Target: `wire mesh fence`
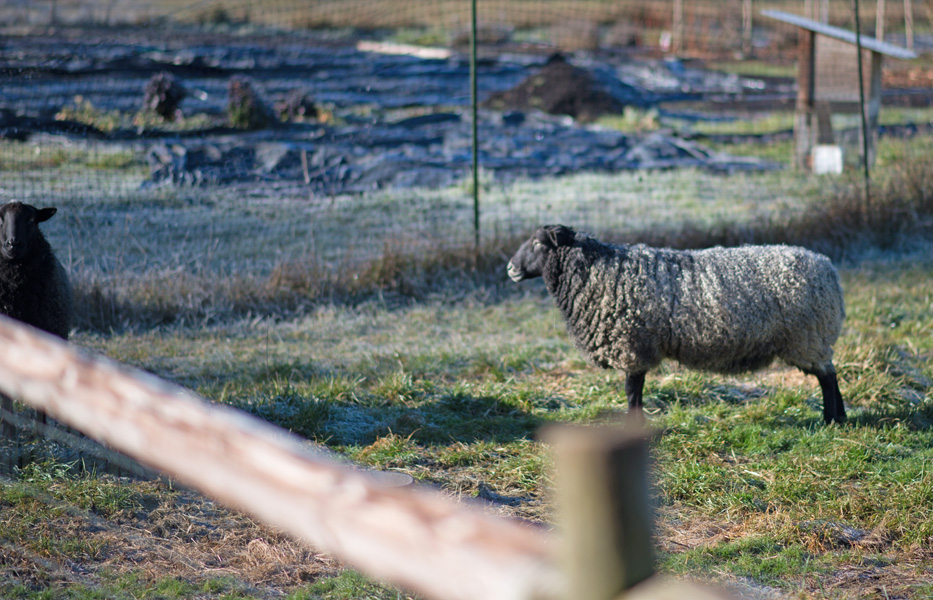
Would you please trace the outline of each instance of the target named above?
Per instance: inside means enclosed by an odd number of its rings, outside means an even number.
[[[797,45],[792,27],[759,16],[764,8],[792,11],[852,28],[850,1],[644,1],[480,0],[476,6],[480,215],[474,214],[470,76],[471,3],[463,0],[417,1],[345,0],[305,2],[8,2],[0,4],[4,24],[0,82],[0,198],[62,207],[48,234],[88,291],[137,280],[142,273],[174,282],[196,272],[282,278],[283,265],[314,263],[324,273],[349,272],[386,255],[438,254],[471,246],[476,218],[483,241],[513,238],[548,220],[603,230],[629,223],[642,211],[653,210],[635,174],[640,169],[689,168],[701,173],[675,185],[703,185],[704,174],[777,169],[785,165],[729,155],[690,138],[643,125],[665,117],[699,118],[676,103],[718,96],[727,103],[763,97],[786,108],[793,97],[793,78],[786,75]],[[929,44],[930,4],[888,1],[863,10],[868,30],[883,16],[885,37],[896,44]],[[733,60],[737,57],[784,64],[784,78],[750,77],[693,68],[692,59]],[[628,129],[606,125],[605,118],[621,120]],[[252,108],[254,115],[243,122],[236,115]],[[709,215],[728,208],[709,206]]]

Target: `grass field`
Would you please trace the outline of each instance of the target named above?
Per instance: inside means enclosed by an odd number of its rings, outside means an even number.
[[[718,176],[695,171],[577,176],[558,181],[524,182],[485,189],[489,226],[505,221],[473,266],[454,245],[426,256],[400,252],[382,240],[405,240],[406,232],[386,225],[402,211],[421,233],[463,210],[463,189],[337,199],[323,208],[291,198],[144,196],[132,201],[116,193],[66,202],[45,230],[74,274],[81,318],[73,343],[179,383],[210,399],[246,410],[368,466],[405,472],[456,497],[482,499],[490,511],[545,523],[553,522],[547,450],[535,434],[553,422],[595,423],[612,419],[626,411],[621,376],[587,366],[568,340],[563,323],[539,281],[512,284],[504,275],[508,255],[539,219],[577,222],[602,216],[601,226],[620,237],[683,245],[745,241],[796,241],[832,251],[842,274],[848,316],[835,358],[851,419],[843,426],[823,426],[817,382],[781,365],[741,377],[717,377],[666,364],[647,378],[648,424],[661,433],[652,449],[659,569],[666,574],[730,585],[753,597],[850,598],[924,598],[933,594],[933,317],[931,139],[881,142],[871,202],[863,203],[857,178],[821,179],[788,172]],[[375,583],[273,531],[165,481],[138,480],[82,469],[82,463],[37,460],[0,482],[0,594],[5,598],[325,598],[400,598],[405,593]],[[322,257],[317,249],[332,218],[335,232],[351,223],[380,241],[354,259]],[[84,165],[116,178],[139,165],[117,154],[113,160]],[[43,165],[71,168],[66,156]]]
[[[653,450],[660,566],[662,572],[804,597],[928,597],[933,566],[933,477],[927,468],[933,456],[932,262],[927,253],[874,256],[842,268],[849,316],[836,358],[851,420],[844,426],[824,427],[816,382],[780,365],[750,376],[728,378],[699,374],[669,364],[648,378],[647,403],[650,425],[663,432]],[[547,523],[551,518],[549,466],[535,431],[548,422],[599,422],[625,410],[619,376],[587,367],[567,339],[561,319],[539,286],[529,282],[521,292],[485,287],[456,300],[439,298],[396,308],[374,299],[355,306],[328,306],[295,321],[244,320],[210,328],[178,328],[108,336],[79,332],[76,343],[188,386],[208,398],[239,407],[327,445],[366,465],[405,472],[455,495],[490,499],[491,510]],[[16,597],[142,597],[191,598],[266,597],[271,582],[297,597],[348,598],[394,598],[398,592],[338,571],[283,537],[160,484],[75,473],[60,465],[39,463],[3,485],[0,537],[55,565],[68,559],[84,566],[79,583],[62,581],[47,563],[32,563],[41,583],[8,589]],[[217,566],[220,581],[193,570],[212,544],[224,561]],[[274,554],[277,574],[257,573],[257,547]],[[17,580],[17,553],[8,550],[7,574]],[[155,542],[169,546],[177,555],[150,556]],[[148,560],[123,559],[130,547]],[[107,521],[107,527],[93,533],[94,519]],[[126,539],[128,529],[147,541]]]

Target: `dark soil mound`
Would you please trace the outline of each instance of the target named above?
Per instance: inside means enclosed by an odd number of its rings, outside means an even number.
[[[591,121],[605,113],[621,113],[624,107],[622,102],[601,88],[591,75],[585,70],[567,63],[560,54],[554,54],[540,71],[513,88],[493,95],[484,103],[486,107],[501,110],[517,109],[522,110],[539,109],[552,114],[564,114],[569,115],[580,121]]]

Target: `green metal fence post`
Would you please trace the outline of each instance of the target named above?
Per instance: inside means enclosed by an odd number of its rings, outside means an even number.
[[[473,176],[474,242],[474,261],[478,258],[480,239],[479,171],[478,148],[478,107],[476,62],[477,64],[477,0],[471,0],[471,50],[470,67],[472,122],[472,154]]]
[[[867,126],[867,121],[865,111],[865,99],[863,65],[862,49],[860,29],[859,0],[854,0],[855,36],[856,42],[859,96],[859,110],[861,126],[862,140],[862,154],[863,171],[865,190],[865,200],[866,210],[868,210],[870,202],[869,148],[869,142],[868,137],[870,133]]]

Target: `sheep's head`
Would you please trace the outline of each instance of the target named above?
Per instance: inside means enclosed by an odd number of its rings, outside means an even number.
[[[523,243],[508,264],[508,275],[515,282],[542,276],[546,265],[548,255],[556,248],[572,244],[575,238],[575,233],[573,229],[562,225],[548,225],[538,229],[530,239]]]
[[[34,240],[41,236],[38,224],[48,220],[56,213],[57,209],[53,207],[40,209],[30,205],[14,201],[0,206],[0,256],[6,260],[14,261],[23,259],[32,249]]]

